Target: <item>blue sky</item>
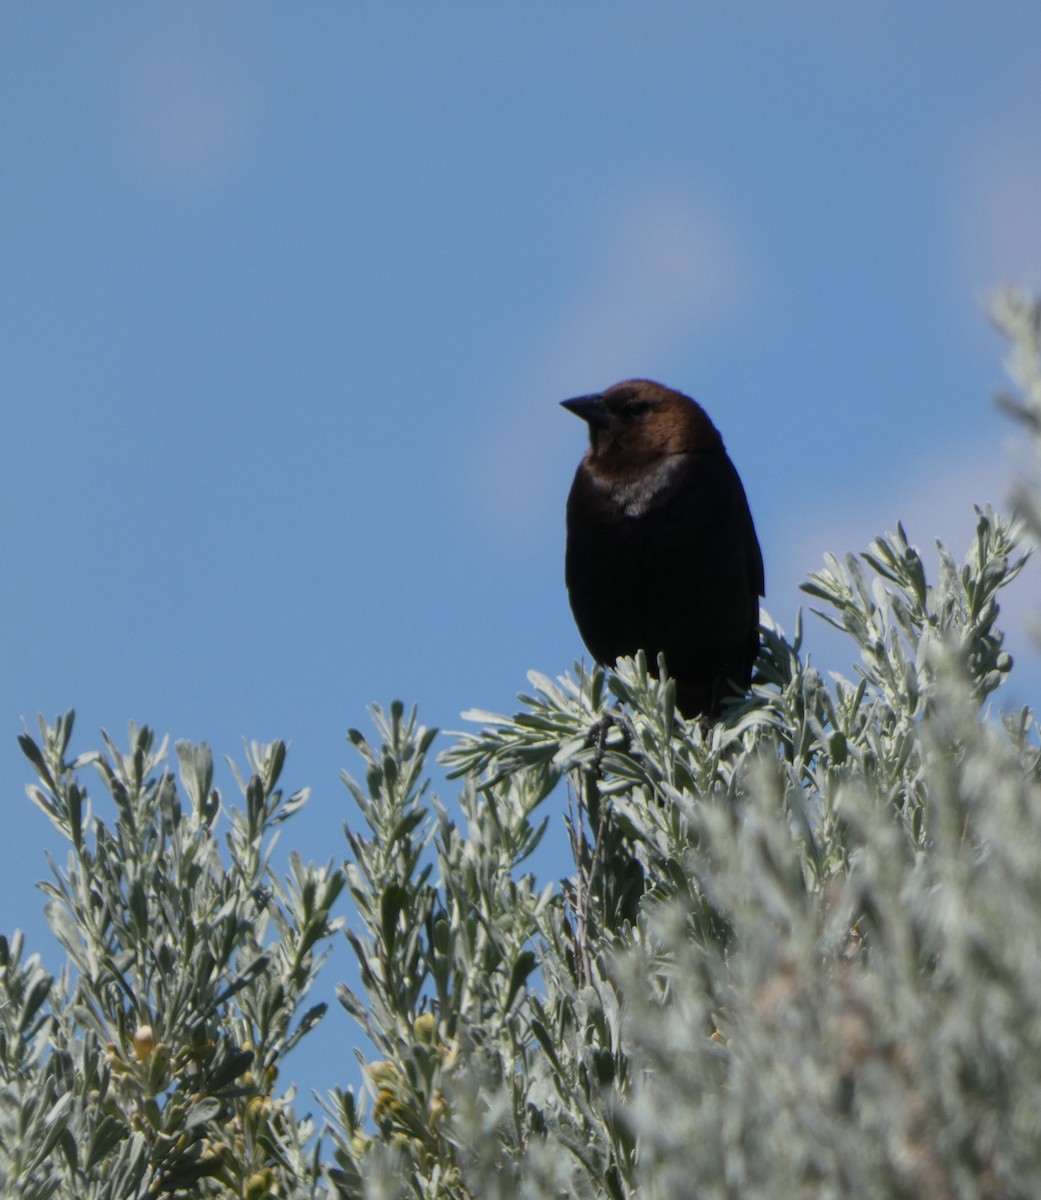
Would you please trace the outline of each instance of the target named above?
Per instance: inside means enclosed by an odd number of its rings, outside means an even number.
[[[961,555],[973,533],[972,503],[1003,501],[1010,475],[1007,426],[989,401],[1002,382],[1001,345],[982,314],[986,298],[1002,280],[1041,286],[1041,4],[930,2],[567,3],[49,4],[33,0],[0,10],[0,357],[7,428],[0,479],[4,609],[0,632],[0,773],[6,796],[0,930],[22,924],[46,952],[34,884],[55,841],[22,790],[30,774],[14,743],[23,718],[77,708],[77,751],[94,746],[101,726],[123,741],[128,718],[241,758],[241,738],[291,740],[287,785],[315,789],[311,807],[286,833],[307,858],[340,857],[349,802],[337,774],[355,764],[342,736],[373,700],[417,702],[426,723],[454,729],[464,708],[511,709],[529,668],[557,675],[582,653],[562,584],[564,499],[586,435],[556,401],[635,375],[654,377],[697,396],[717,422],[745,482],[766,558],[767,611],[791,631],[802,581],[828,551],[858,549],[900,519],[923,548],[940,535]],[[1037,576],[1023,575],[1008,615],[1020,664],[1006,702],[1032,700],[1041,671],[1024,631]],[[314,1087],[347,1080],[326,1051],[300,1067]],[[849,654],[809,626],[822,665],[850,672]],[[353,1037],[347,1016],[335,1010],[315,1041]]]

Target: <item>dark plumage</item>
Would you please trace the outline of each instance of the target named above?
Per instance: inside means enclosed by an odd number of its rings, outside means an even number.
[[[590,447],[578,469],[567,503],[566,584],[578,629],[593,658],[604,665],[643,649],[653,670],[659,652],[676,683],[678,708],[686,716],[717,717],[722,700],[749,686],[758,647],[759,596],[765,593],[761,552],[741,481],[710,418],[696,401],[648,380],[633,380],[614,385],[605,392],[564,401],[564,406],[589,424]]]

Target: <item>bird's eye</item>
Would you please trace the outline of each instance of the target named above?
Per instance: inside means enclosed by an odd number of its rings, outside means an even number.
[[[625,406],[625,415],[630,418],[640,417],[649,411],[650,407],[649,403],[645,401],[633,401]]]

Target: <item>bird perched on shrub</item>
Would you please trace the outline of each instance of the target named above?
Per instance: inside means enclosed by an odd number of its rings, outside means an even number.
[[[587,422],[591,444],[577,471],[568,499],[565,575],[571,607],[580,633],[593,658],[604,665],[643,649],[652,668],[660,652],[676,685],[677,705],[685,717],[716,718],[725,699],[747,690],[758,648],[759,596],[765,593],[762,556],[742,483],[709,416],[693,399],[649,380],[630,380],[598,393],[564,401],[563,406]]]

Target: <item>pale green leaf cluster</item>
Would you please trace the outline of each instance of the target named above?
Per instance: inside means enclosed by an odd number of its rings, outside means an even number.
[[[119,1200],[148,1196],[310,1195],[315,1168],[306,1147],[312,1128],[296,1116],[293,1094],[277,1087],[281,1060],[321,1017],[321,1005],[300,1011],[339,919],[329,916],[344,883],[339,868],[306,866],[293,854],[287,877],[270,869],[276,827],[307,799],[303,792],[288,797],[277,787],[286,754],[282,743],[247,749],[249,773],[240,779],[243,806],[226,809],[213,784],[212,756],[206,747],[178,743],[179,781],[167,765],[167,747],[146,728],[130,727],[130,748],[124,752],[105,736],[105,751],[68,759],[72,713],[19,739],[38,776],[29,794],[69,842],[68,858],[43,886],[49,923],[68,960],[58,980],[45,973],[35,957],[24,961],[21,934],[2,946],[0,973],[0,1195]],[[84,775],[93,770],[116,817],[110,822],[95,816]]]
[[[283,1197],[778,1200],[841,1197],[1030,1198],[1041,1195],[1041,757],[1033,712],[1000,713],[1000,686],[1012,668],[999,625],[1001,591],[1024,570],[1026,536],[1041,533],[1041,487],[1026,477],[1012,518],[979,509],[964,560],[941,545],[935,573],[901,526],[858,555],[830,556],[804,586],[822,616],[848,636],[853,668],[825,676],[804,656],[799,623],[792,641],[767,621],[752,693],[711,726],[681,719],[666,670],[651,674],[643,657],[553,680],[533,673],[517,714],[468,713],[472,727],[431,762],[435,735],[399,702],[374,711],[374,736],[348,733],[361,765],[344,777],[351,799],[342,863],[275,869],[274,841],[307,797],[280,791],[285,746],[250,747],[234,807],[216,792],[209,749],[178,743],[176,774],[149,730],[131,727],[129,746],[70,757],[71,714],[21,742],[38,778],[29,793],[69,845],[45,887],[48,918],[68,961],[54,977],[15,933],[0,941],[0,1194],[25,1198]],[[321,1102],[325,1124],[317,1130],[293,1089],[279,1088],[283,1059],[302,1038],[332,1038],[307,996],[341,922],[358,969],[337,997],[359,1028],[358,1068]],[[997,311],[1011,342],[1016,395],[1002,399],[1041,461],[1041,304],[1010,293]],[[536,876],[547,840],[568,865],[563,881]],[[430,793],[438,768],[460,791],[450,803]]]

